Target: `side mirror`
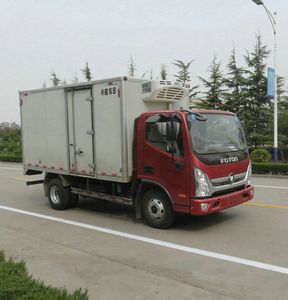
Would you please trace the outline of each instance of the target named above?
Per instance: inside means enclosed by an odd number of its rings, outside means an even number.
[[[167,141],[174,141],[176,140],[177,130],[177,123],[172,121],[168,121],[166,126],[166,129]]]

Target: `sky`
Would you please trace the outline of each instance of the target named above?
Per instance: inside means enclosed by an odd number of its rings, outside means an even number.
[[[177,69],[172,63],[177,59],[187,62],[194,59],[190,70],[193,85],[199,83],[199,75],[207,79],[209,66],[215,54],[222,62],[224,72],[232,50],[235,46],[238,63],[244,66],[243,56],[247,51],[252,51],[256,41],[256,35],[260,34],[264,42],[272,52],[267,64],[273,68],[273,33],[271,25],[263,7],[257,5],[251,0],[111,0],[0,0],[0,80],[1,84],[0,107],[0,122],[20,122],[18,91],[41,88],[45,80],[47,87],[51,85],[50,75],[54,70],[60,79],[71,82],[76,72],[80,81],[84,80],[81,70],[87,61],[92,70],[94,80],[127,75],[130,55],[132,56],[136,66],[136,74],[138,78],[152,69],[154,78],[159,76],[161,64],[167,65],[169,79],[173,80]],[[262,0],[271,12],[277,12],[277,68],[278,74],[285,77],[288,83],[288,0]]]

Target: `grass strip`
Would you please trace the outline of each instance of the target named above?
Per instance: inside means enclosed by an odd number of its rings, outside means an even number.
[[[34,279],[28,274],[26,266],[24,261],[16,262],[12,259],[6,259],[3,251],[0,251],[0,300],[88,300],[88,294],[87,290],[79,289],[70,294],[66,289],[62,288],[55,288],[50,286],[46,286],[44,282]]]

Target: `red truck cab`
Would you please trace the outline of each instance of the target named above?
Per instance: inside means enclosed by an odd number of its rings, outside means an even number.
[[[137,178],[142,184],[155,185],[154,191],[148,190],[142,212],[150,226],[163,228],[171,225],[175,212],[197,215],[206,215],[238,205],[252,199],[254,190],[251,184],[251,167],[248,150],[240,121],[235,114],[223,111],[192,109],[193,110],[146,112],[138,118],[137,127],[136,155],[137,165]]]

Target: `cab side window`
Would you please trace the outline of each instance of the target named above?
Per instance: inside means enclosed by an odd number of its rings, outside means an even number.
[[[147,124],[146,131],[147,140],[154,145],[159,148],[166,150],[167,141],[166,132],[166,122],[155,122],[157,123]]]
[[[160,119],[156,122],[146,123],[146,137],[149,142],[153,145],[167,152],[174,152],[174,155],[180,156],[184,156],[183,143],[181,128],[181,124],[180,120],[174,119],[173,121],[173,125],[176,130],[175,140],[172,141],[167,139],[167,132],[171,126],[171,118],[165,117],[167,118]]]

